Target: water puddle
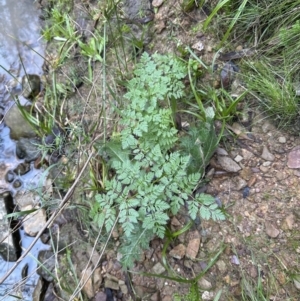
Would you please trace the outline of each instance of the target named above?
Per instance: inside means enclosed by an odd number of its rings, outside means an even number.
[[[44,52],[44,46],[41,40],[41,28],[39,18],[40,13],[36,8],[33,0],[0,0],[0,115],[1,119],[0,128],[0,248],[0,280],[15,263],[15,261],[31,243],[34,238],[27,235],[22,227],[15,235],[10,235],[10,225],[5,215],[15,210],[15,196],[40,187],[44,176],[42,171],[34,168],[34,162],[20,156],[17,150],[19,141],[10,139],[10,130],[5,124],[1,116],[5,116],[15,102],[11,94],[21,92],[21,78],[26,74],[34,74],[41,75],[43,72],[42,68]],[[35,272],[37,265],[36,259],[40,250],[49,250],[49,246],[38,241],[30,252],[14,271],[0,286],[0,300],[33,300],[33,293],[39,277]]]

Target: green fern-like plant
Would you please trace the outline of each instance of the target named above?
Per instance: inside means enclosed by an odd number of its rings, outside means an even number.
[[[187,72],[185,64],[174,57],[155,54],[151,57],[145,52],[134,72],[134,76],[128,83],[127,87],[128,91],[125,96],[129,103],[122,112],[121,121],[123,128],[121,132],[100,148],[100,152],[108,158],[111,169],[114,170],[114,176],[109,180],[105,182],[105,192],[96,195],[96,203],[92,211],[93,220],[101,227],[104,225],[107,231],[111,230],[117,218],[124,232],[123,243],[121,250],[123,255],[122,259],[124,266],[132,266],[135,259],[139,258],[141,252],[155,235],[161,238],[165,236],[165,228],[169,220],[169,213],[176,215],[183,204],[187,204],[188,210],[192,219],[196,218],[199,213],[202,218],[218,220],[225,219],[224,215],[215,202],[213,197],[203,194],[195,197],[191,194],[202,175],[199,171],[191,173],[187,170],[191,160],[191,154],[186,155],[174,149],[178,138],[177,131],[173,123],[172,112],[171,108],[165,108],[164,104],[169,98],[178,99],[184,96],[184,86],[181,80],[185,77]]]

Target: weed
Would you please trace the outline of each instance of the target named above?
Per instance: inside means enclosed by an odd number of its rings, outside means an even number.
[[[132,103],[120,112],[123,129],[107,143],[99,148],[100,153],[109,158],[109,163],[115,174],[111,179],[106,180],[103,187],[104,191],[96,196],[96,201],[92,209],[92,216],[94,220],[100,227],[105,224],[106,230],[110,231],[118,214],[119,222],[122,226],[126,242],[121,249],[123,256],[122,261],[125,266],[132,266],[134,260],[139,257],[141,250],[146,247],[155,234],[162,238],[165,234],[165,227],[169,219],[169,210],[175,215],[186,202],[191,219],[195,219],[199,213],[202,218],[225,219],[224,215],[215,202],[213,197],[204,194],[194,197],[192,193],[202,175],[199,171],[194,173],[188,173],[187,169],[189,165],[192,154],[184,155],[174,149],[177,139],[177,131],[174,126],[172,110],[168,108],[160,108],[159,104],[169,98],[178,99],[183,96],[184,86],[180,80],[186,76],[186,68],[184,63],[170,56],[161,56],[156,54],[151,57],[144,53],[134,72],[135,77],[128,82],[127,87],[128,91],[124,97]],[[211,153],[212,147],[204,150]],[[203,153],[202,159],[209,155]],[[208,139],[207,135],[199,139]],[[201,143],[195,146],[201,148]],[[198,164],[205,166],[204,162]]]

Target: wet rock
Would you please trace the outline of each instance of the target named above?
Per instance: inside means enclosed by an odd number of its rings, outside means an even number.
[[[22,163],[21,163],[14,169],[14,173],[21,176],[22,175],[23,175],[30,171],[30,164],[25,162]]]
[[[44,301],[60,301],[56,296],[56,294],[54,288],[53,283],[49,283],[49,285],[47,289],[44,297]]]
[[[13,183],[13,187],[16,189],[20,188],[22,185],[22,181],[18,179],[16,179]]]
[[[40,93],[41,89],[41,81],[39,76],[34,74],[27,74],[23,76],[22,81],[22,96],[28,99],[33,99]]]
[[[218,161],[219,163],[225,171],[232,172],[237,172],[242,169],[241,168],[236,162],[229,157],[227,156],[218,156]]]
[[[39,275],[44,279],[49,282],[52,282],[54,278],[53,279],[54,272],[53,274],[55,268],[56,260],[55,256],[53,252],[49,250],[43,250],[39,252],[38,257],[38,261],[40,264],[39,269],[38,267],[37,274]]]
[[[274,155],[270,153],[270,152],[266,146],[263,147],[263,151],[261,157],[261,158],[267,161],[274,161],[275,157]]]
[[[8,111],[5,116],[4,120],[6,124],[10,129],[10,137],[13,139],[17,140],[23,137],[29,138],[36,137],[36,133],[34,129],[31,124],[30,125],[26,119],[25,119],[17,106],[18,105],[13,105]]]
[[[163,265],[159,262],[157,263],[152,267],[152,272],[155,274],[159,274],[157,275],[164,273],[165,271],[165,269]]]
[[[288,155],[288,161],[287,163],[288,167],[293,169],[300,168],[300,146],[297,146],[292,149],[292,150]]]
[[[273,224],[269,222],[265,222],[265,226],[267,235],[272,238],[277,238],[280,233],[280,232]]]
[[[36,209],[36,211],[31,213],[27,215],[23,223],[25,233],[30,236],[36,236],[37,234],[46,223],[46,212],[44,208],[34,207],[30,205],[29,205],[22,208],[22,211],[33,210],[31,209]]]
[[[9,261],[14,261],[17,259],[16,250],[13,243],[13,238],[11,234],[6,216],[7,214],[7,210],[5,205],[5,201],[3,196],[0,196],[0,254],[4,260]]]
[[[44,287],[44,283],[42,279],[40,278],[39,278],[36,285],[35,286],[32,297],[32,301],[39,301],[40,299],[40,297],[43,293]]]
[[[194,259],[195,259],[199,251],[200,245],[200,235],[198,231],[196,230],[197,231],[190,232],[189,235],[189,241],[186,250],[186,257],[193,260]]]
[[[13,171],[8,171],[5,176],[5,180],[9,183],[13,182],[13,181],[15,177],[15,175]]]
[[[173,257],[174,258],[178,259],[182,259],[185,255],[186,251],[186,247],[182,244],[179,244],[170,251],[169,255]]]
[[[17,143],[16,146],[16,151],[17,157],[21,159],[25,159],[25,161],[29,163],[36,160],[37,158],[41,156],[41,151],[39,150],[39,146],[41,143],[40,139],[34,138],[20,138]]]

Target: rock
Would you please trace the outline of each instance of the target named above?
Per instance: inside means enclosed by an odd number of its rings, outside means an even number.
[[[270,153],[270,152],[266,146],[263,147],[263,151],[261,157],[261,158],[267,161],[274,161],[275,157],[274,155]]]
[[[194,44],[193,44],[191,48],[194,50],[198,50],[196,51],[201,52],[204,50],[204,44],[200,41],[196,43]]]
[[[231,258],[231,263],[235,265],[240,265],[240,262],[237,256],[236,255],[232,255]]]
[[[223,148],[218,147],[216,150],[216,153],[219,155],[224,156],[228,156],[228,152]]]
[[[203,278],[201,278],[198,280],[198,284],[200,288],[200,289],[205,290],[211,290],[213,286],[212,287],[212,283],[205,278],[201,277]]]
[[[111,279],[105,278],[104,285],[105,288],[109,288],[113,290],[119,290],[119,286],[118,282],[116,282]]]
[[[102,278],[101,269],[100,266],[98,269],[97,267],[93,273],[93,286],[95,291],[97,291],[99,289],[102,282]]]
[[[165,269],[163,265],[159,262],[157,263],[152,267],[152,272],[155,274],[159,274],[157,275],[164,273],[165,271]]]
[[[292,149],[292,150],[288,155],[288,161],[287,163],[288,167],[293,169],[300,168],[300,146],[297,146]]]
[[[218,156],[218,161],[219,163],[225,171],[232,172],[237,172],[242,169],[241,168],[236,162],[229,157],[227,156]]]
[[[292,214],[288,215],[285,219],[285,222],[289,230],[292,230],[295,222],[295,216]]]
[[[171,221],[171,225],[175,227],[181,227],[182,226],[182,222],[181,224],[178,219],[174,216],[175,217],[172,217]]]
[[[20,176],[25,174],[30,171],[30,164],[25,162],[22,162],[24,163],[20,163],[14,170],[14,173]]]
[[[10,170],[10,171],[7,172],[5,176],[5,180],[9,183],[13,182],[13,181],[15,177],[15,176],[14,172]]]
[[[22,185],[22,181],[18,179],[17,179],[13,182],[12,186],[16,189],[20,188]]]
[[[247,186],[247,182],[243,179],[240,177],[238,176],[234,178],[235,189],[238,190],[240,190],[246,187]]]
[[[23,223],[25,233],[30,236],[36,236],[36,235],[46,223],[46,212],[44,208],[34,207],[31,205],[27,205],[29,206],[22,207],[22,211],[33,210],[31,209],[35,209],[37,210],[33,212],[28,214],[24,220]]]
[[[230,87],[234,79],[236,71],[238,70],[238,68],[233,62],[229,61],[230,62],[226,62],[220,73],[220,79],[222,88],[226,89],[227,91]]]
[[[164,0],[153,0],[152,2],[152,6],[155,7],[159,7],[163,4]]]
[[[222,260],[218,260],[216,263],[217,266],[221,274],[222,272],[222,274],[225,273],[227,271],[227,267],[225,262]]]
[[[256,278],[258,275],[258,270],[256,266],[252,265],[251,266],[249,272],[250,276],[254,279],[256,279]]]
[[[41,156],[41,151],[39,150],[39,146],[41,143],[40,139],[36,138],[20,138],[17,143],[16,146],[16,154],[19,159],[25,159],[25,161],[29,163],[36,160],[37,158]]]
[[[263,162],[262,166],[264,167],[268,167],[272,164],[271,161],[266,161],[264,162]]]
[[[83,289],[84,292],[90,300],[95,294],[95,292],[93,284],[93,280],[90,276],[92,272],[92,268],[90,265],[88,268],[81,271],[80,278],[84,284]]]
[[[200,235],[198,231],[196,230],[197,231],[190,232],[189,235],[189,240],[188,245],[186,249],[186,257],[193,260],[194,259],[195,259],[199,251],[200,243]]]
[[[39,278],[35,286],[32,296],[32,301],[36,301],[40,300],[40,296],[43,294],[44,286],[44,281],[40,278]]]
[[[98,292],[94,297],[93,301],[107,301],[107,295],[103,292]]]
[[[296,277],[295,275],[293,281],[295,286],[297,290],[300,290],[300,275],[296,275]]]
[[[49,284],[44,297],[44,301],[60,301],[56,296],[55,290],[53,284],[54,283],[49,283]]]
[[[11,197],[9,193],[6,193],[6,195],[1,195],[0,198],[0,254],[4,260],[9,261],[16,261],[17,259],[16,251],[14,247],[12,234],[11,235],[6,216],[7,214],[5,203],[9,202],[9,201],[13,202]],[[9,207],[9,204],[6,205]]]
[[[126,284],[119,284],[121,292],[125,295],[129,294],[128,293],[128,288]]]
[[[285,137],[279,137],[278,140],[279,143],[284,144],[285,144],[287,140],[286,139]]]
[[[243,157],[239,155],[238,155],[234,158],[234,162],[235,161],[238,163],[242,161],[243,159]]]
[[[10,129],[10,137],[13,139],[17,140],[23,137],[27,138],[31,138],[36,137],[36,133],[32,125],[25,119],[17,106],[18,105],[13,105],[8,111],[5,116],[4,120],[6,124]],[[24,107],[24,110],[26,110],[26,107]]]
[[[105,293],[101,292],[99,292],[95,295],[94,299],[91,300],[95,301],[107,301],[107,297]]]
[[[242,157],[243,157],[245,161],[247,161],[254,157],[254,154],[248,150],[244,149],[241,150]]]
[[[41,89],[41,81],[39,76],[34,74],[27,74],[23,76],[22,81],[22,96],[28,99],[33,99],[40,93]]]
[[[214,292],[204,291],[202,295],[202,300],[213,300],[214,298]]]
[[[14,200],[16,205],[18,205],[19,209],[23,212],[23,208],[28,206],[31,205],[32,207],[33,208],[39,204],[40,200],[38,193],[34,193],[33,191],[23,192],[25,191],[20,192],[15,196]]]
[[[179,244],[170,251],[169,255],[173,257],[174,258],[178,259],[182,259],[185,255],[186,251],[186,247],[182,244]]]
[[[272,238],[274,238],[278,237],[278,236],[280,232],[273,224],[269,222],[265,222],[265,226],[267,235]]]
[[[43,250],[39,252],[38,257],[39,268],[37,270],[37,274],[41,276],[44,279],[49,282],[52,282],[54,278],[53,279],[53,275],[56,273],[51,274],[53,271],[54,273],[56,262],[56,258],[53,252],[49,250]]]

